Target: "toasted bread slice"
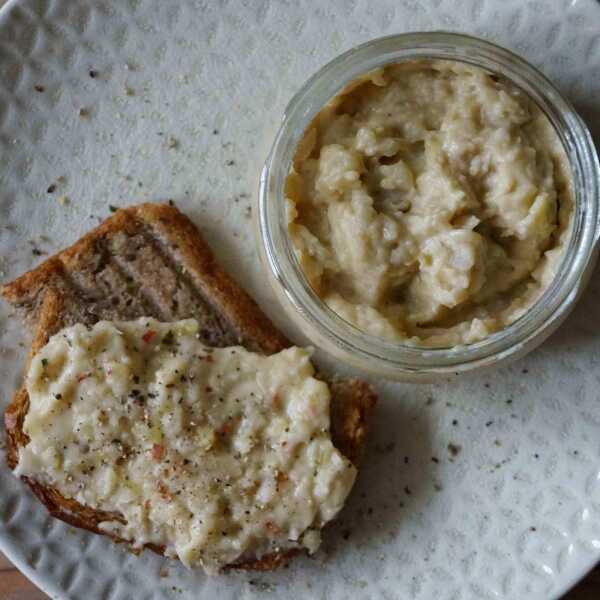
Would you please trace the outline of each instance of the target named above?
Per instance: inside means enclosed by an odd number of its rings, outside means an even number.
[[[69,248],[51,257],[36,268],[1,288],[0,292],[22,315],[34,332],[30,358],[61,328],[80,322],[90,325],[100,320],[130,320],[150,315],[164,322],[193,317],[200,323],[200,338],[205,344],[220,347],[240,344],[251,350],[268,354],[277,352],[291,345],[262,312],[254,301],[231,279],[215,261],[211,251],[192,222],[171,205],[143,204],[120,210]],[[332,381],[331,427],[333,443],[355,466],[359,461],[366,439],[369,418],[377,399],[372,388],[361,380]],[[98,527],[102,521],[123,520],[123,516],[93,509],[63,496],[58,490],[41,484],[30,478],[23,478],[52,515],[72,525],[104,535],[109,535]],[[19,449],[30,441],[23,430],[23,422],[30,404],[24,384],[15,395],[5,414],[5,423],[8,435],[7,456],[11,470],[18,464]],[[231,565],[236,568],[271,571],[299,552],[293,548]],[[150,545],[151,550],[162,554],[163,548]],[[116,542],[126,541],[111,535]]]

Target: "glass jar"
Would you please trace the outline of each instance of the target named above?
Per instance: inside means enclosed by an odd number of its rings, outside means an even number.
[[[540,72],[512,52],[480,39],[456,33],[429,32],[402,34],[376,39],[348,51],[327,64],[308,80],[290,102],[261,175],[257,224],[260,253],[276,293],[283,307],[314,345],[352,366],[395,379],[416,381],[434,379],[439,376],[497,365],[524,355],[548,337],[566,317],[587,282],[595,261],[598,235],[600,168],[592,139],[584,123],[567,100]],[[520,318],[505,328],[476,343],[448,348],[421,348],[369,335],[344,320],[327,306],[313,290],[303,274],[288,233],[284,187],[298,143],[310,122],[326,103],[350,82],[368,71],[392,63],[419,58],[444,59],[463,62],[503,76],[529,95],[549,118],[565,148],[572,174],[575,203],[572,233],[561,264],[552,283],[532,307]]]

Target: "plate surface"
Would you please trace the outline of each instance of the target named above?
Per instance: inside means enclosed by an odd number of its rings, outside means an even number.
[[[294,91],[322,64],[353,45],[381,35],[410,30],[452,29],[480,35],[516,50],[554,79],[575,103],[598,138],[600,131],[600,5],[593,0],[465,0],[344,0],[329,1],[251,0],[114,1],[26,0],[9,2],[0,16],[0,280],[6,282],[65,245],[110,214],[110,207],[170,198],[196,221],[222,262],[295,339],[272,296],[257,261],[250,217],[260,169],[284,108]],[[315,557],[295,560],[287,570],[269,574],[237,574],[211,578],[149,553],[135,557],[101,537],[86,534],[53,520],[0,462],[0,549],[52,597],[78,599],[211,598],[378,599],[550,599],[565,591],[600,558],[600,335],[600,282],[597,277],[571,317],[553,337],[524,361],[487,375],[455,377],[436,385],[406,385],[374,381],[382,397],[365,466],[351,499]],[[0,311],[0,401],[3,409],[20,380],[27,339],[5,305]]]

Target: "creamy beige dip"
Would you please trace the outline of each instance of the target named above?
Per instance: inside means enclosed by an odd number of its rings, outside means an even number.
[[[545,114],[522,92],[508,82],[477,68],[451,61],[411,61],[379,69],[353,83],[324,107],[308,128],[298,148],[286,186],[289,232],[304,273],[323,301],[345,319],[369,334],[417,345],[447,347],[475,342],[515,321],[528,310],[552,281],[570,234],[573,200],[570,170],[562,144]]]
[[[23,428],[31,441],[20,451],[16,474],[32,477],[89,507],[122,514],[125,521],[106,521],[99,527],[139,546],[149,543],[165,547],[165,555],[179,558],[185,565],[202,565],[210,574],[227,564],[283,548],[297,547],[315,551],[320,542],[320,529],[339,512],[355,480],[356,469],[332,444],[329,429],[329,387],[315,378],[307,350],[293,347],[272,356],[262,356],[237,347],[211,349],[197,340],[198,324],[194,319],[165,324],[145,318],[131,322],[100,322],[90,329],[78,324],[55,334],[33,359],[26,380],[30,404]]]

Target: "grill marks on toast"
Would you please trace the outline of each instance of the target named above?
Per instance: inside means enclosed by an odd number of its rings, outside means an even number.
[[[144,287],[131,270],[127,262],[117,256],[110,256],[110,262],[100,275],[111,295],[111,303],[122,320],[132,320],[141,315],[152,316],[160,320],[166,320],[166,315],[162,309],[146,291]]]
[[[81,259],[81,269],[68,269],[63,264],[53,279],[52,285],[61,295],[64,305],[64,323],[60,326],[66,326],[81,322],[87,325],[92,325],[100,319],[109,319],[122,320],[133,319],[143,314],[160,317],[161,314],[157,306],[151,306],[137,289],[130,289],[133,280],[119,268],[116,258],[110,254],[104,240],[98,240]]]
[[[160,313],[161,320],[168,321],[194,317],[200,322],[200,337],[203,342],[213,346],[226,346],[240,344],[241,338],[219,314],[206,298],[203,290],[197,285],[174,255],[174,248],[162,241],[153,229],[147,227],[139,234],[124,240],[119,234],[110,240],[111,254],[121,267],[135,282],[141,293]]]
[[[82,293],[80,298],[76,298],[78,304],[84,304],[89,305],[88,317],[85,321],[89,326],[101,318],[127,320],[141,314],[146,311],[153,316],[161,314],[158,307],[152,306],[140,292],[132,277],[121,268],[118,261],[118,257],[113,254],[109,246],[109,240],[101,237],[94,241],[79,258],[78,263],[79,268],[68,271],[70,279],[76,282]]]
[[[164,321],[195,317],[200,322],[200,337],[205,343],[215,346],[223,346],[239,344],[241,340],[205,300],[201,291],[178,265],[168,245],[161,242],[151,227],[143,226],[132,235],[120,231],[109,238],[99,238],[89,252],[90,258],[83,261],[84,268],[66,275],[81,296],[81,300],[90,306],[90,313],[84,322],[91,324],[101,318],[122,320],[143,316],[152,316]]]

